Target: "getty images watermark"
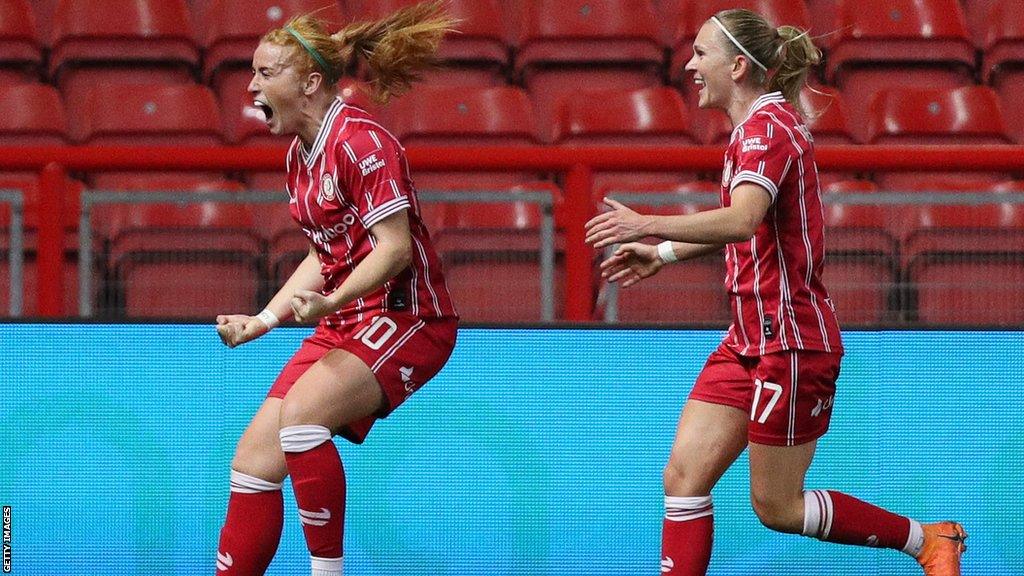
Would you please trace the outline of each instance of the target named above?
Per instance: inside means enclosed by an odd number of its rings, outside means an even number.
[[[2,573],[10,573],[12,569],[11,536],[11,523],[12,511],[11,506],[2,506]]]

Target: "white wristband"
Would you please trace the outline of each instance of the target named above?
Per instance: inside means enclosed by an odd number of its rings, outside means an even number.
[[[670,263],[678,261],[678,258],[675,253],[671,241],[663,241],[657,245],[659,258],[665,263]]]
[[[256,318],[263,322],[268,328],[268,330],[271,330],[278,326],[280,322],[277,316],[273,312],[268,309],[265,309],[255,316]]]

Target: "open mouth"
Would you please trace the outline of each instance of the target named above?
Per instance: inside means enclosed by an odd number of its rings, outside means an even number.
[[[270,105],[266,103],[257,100],[253,102],[254,107],[264,113],[266,123],[270,121],[274,114],[274,112]]]

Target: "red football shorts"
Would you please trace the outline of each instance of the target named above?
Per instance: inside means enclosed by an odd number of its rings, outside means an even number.
[[[813,440],[825,434],[828,430],[835,392],[835,385],[840,369],[841,354],[815,351],[795,350],[783,351],[762,356],[741,356],[722,343],[709,357],[690,394],[691,399],[736,407],[749,413],[748,439],[752,442],[778,446],[793,446]]]
[[[454,319],[419,318],[406,313],[389,313],[380,314],[350,326],[327,327],[320,323],[312,335],[306,338],[301,346],[282,370],[268,393],[269,397],[283,398],[303,373],[332,349],[342,349],[358,357],[371,369],[385,396],[384,405],[378,413],[349,424],[339,433],[356,444],[364,441],[375,421],[385,417],[440,371],[448,359],[455,345],[458,321]]]

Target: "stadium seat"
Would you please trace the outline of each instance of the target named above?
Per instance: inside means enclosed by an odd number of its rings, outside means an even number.
[[[872,99],[867,120],[865,141],[870,144],[1005,144],[1010,142],[1003,120],[1001,107],[993,90],[983,86],[972,86],[952,89],[926,89],[904,88],[882,90]],[[958,178],[969,181],[987,180],[993,183],[1009,176],[997,173],[953,173],[936,171],[931,173],[882,173],[875,178],[883,189],[905,189],[915,187],[914,183],[926,177]]]
[[[430,86],[417,86],[413,92],[391,104],[390,125],[394,134],[407,146],[423,145],[444,146],[471,146],[486,145],[519,146],[540,144],[529,100],[521,89],[509,87],[485,88]],[[502,188],[539,179],[541,175],[535,172],[514,170],[497,172],[475,172],[419,171],[414,175],[418,188],[469,188],[492,187]]]
[[[841,88],[854,118],[860,118],[872,95],[879,90],[896,86],[928,88],[949,88],[973,84],[975,57],[974,47],[968,34],[963,12],[957,0],[891,0],[887,2],[865,2],[858,0],[840,0],[838,7],[837,35],[829,54],[826,71],[828,82]]]
[[[664,268],[659,274],[627,289],[602,282],[596,314],[599,319],[610,319],[607,308],[614,302],[617,313],[616,322],[675,323],[726,325],[731,312],[723,284],[725,269],[724,256],[720,252],[677,265]],[[716,182],[694,181],[661,188],[623,184],[612,184],[601,190],[595,201],[599,202],[606,196],[610,196],[645,214],[670,215],[691,214],[720,206],[720,186]],[[627,196],[638,193],[651,200],[645,201]],[[677,203],[666,204],[662,202],[681,195]]]
[[[499,86],[505,84],[510,65],[510,50],[508,16],[511,9],[504,0],[447,0],[447,12],[461,21],[455,26],[459,32],[447,35],[440,46],[438,57],[443,66],[436,70],[428,71],[424,76],[426,83],[436,85]],[[354,11],[353,18],[357,20],[381,17],[403,7],[416,4],[421,0],[354,0],[347,3]]]
[[[38,79],[40,67],[43,61],[42,49],[34,16],[26,0],[0,0],[0,86],[21,82],[34,81]]]
[[[936,205],[924,207],[919,211],[918,228],[907,241],[908,297],[913,313],[911,319],[927,324],[954,324],[1016,326],[1024,322],[1024,292],[1020,288],[1024,279],[1024,212],[1019,205],[1007,203],[970,206]]]
[[[557,103],[564,95],[587,89],[638,88],[660,84],[664,57],[656,16],[649,0],[532,0],[526,4],[524,34],[515,62],[516,70],[531,94],[539,119],[549,123]]]
[[[685,105],[677,92],[668,87],[653,87],[639,89],[592,91],[581,91],[575,96],[567,95],[559,102],[555,122],[550,128],[550,138],[553,144],[572,146],[622,146],[629,147],[693,145],[697,143]],[[624,172],[595,172],[593,185],[599,188],[610,181],[644,183],[661,186],[697,178],[694,173],[648,172],[631,170]]]
[[[91,0],[61,0],[54,15],[53,32],[53,46],[49,61],[50,76],[54,78],[67,100],[77,99],[86,87],[111,83],[142,83],[156,81],[189,82],[198,66],[200,55],[194,39],[187,6],[184,0],[134,0],[130,2],[107,2],[99,5]]]
[[[833,88],[827,87],[817,87],[815,88],[805,88],[801,93],[801,100],[805,113],[805,121],[812,134],[816,145],[845,144],[856,144],[856,138],[850,128],[846,111],[846,107],[841,93]]]
[[[124,315],[130,317],[193,317],[212,318],[217,314],[251,310],[259,305],[257,296],[261,296],[263,275],[262,246],[252,232],[255,228],[253,215],[249,206],[209,203],[175,206],[158,204],[113,206],[106,216],[105,227],[108,249],[105,254],[112,276],[113,289],[106,293],[113,298],[97,307],[99,315]]]
[[[677,81],[683,76],[683,68],[693,54],[692,45],[701,27],[710,17],[723,10],[742,8],[748,9],[763,15],[773,26],[788,25],[806,29],[810,26],[809,15],[803,0],[673,0],[667,4],[677,6],[668,12],[675,12],[675,32],[672,39],[673,53],[671,68],[671,77]],[[684,82],[684,87],[689,88]]]
[[[66,102],[72,140],[80,144],[118,146],[209,146],[222,144],[220,119],[213,94],[205,86],[185,84],[142,84],[125,86],[111,85],[92,86],[84,91],[81,99]],[[123,178],[138,178],[139,174],[128,174],[117,172],[98,172],[89,175],[89,183],[98,188],[118,188]],[[202,172],[204,179],[216,179],[223,176],[218,174]],[[155,174],[161,178],[167,175]]]
[[[522,202],[483,203],[445,203],[443,225],[431,231],[435,247],[443,260],[447,281],[460,314],[467,322],[537,322],[541,320],[541,298],[540,229],[542,212],[537,204]],[[561,238],[555,235],[554,301],[555,318],[560,318],[564,291]],[[548,190],[553,195],[559,192],[550,185],[536,185],[522,189],[532,191]]]
[[[983,50],[982,73],[983,81],[995,89],[1001,100],[1009,131],[1018,142],[1024,141],[1024,115],[1019,104],[1019,96],[1024,90],[1024,13],[1018,3],[1002,0],[993,0],[985,3],[984,18],[978,18],[985,26],[979,29]],[[982,12],[981,7],[975,12]]]
[[[67,102],[67,111],[70,122],[71,137],[76,143],[96,145],[216,145],[221,143],[219,112],[212,92],[204,86],[184,84],[140,84],[127,86],[94,86],[85,91],[82,99]]]
[[[204,78],[212,79],[220,67],[250,69],[253,53],[261,37],[272,29],[282,27],[294,16],[314,12],[316,17],[329,23],[332,32],[348,22],[337,3],[320,0],[213,0],[206,8],[202,35],[206,52],[204,60]]]
[[[0,109],[5,110],[0,116],[0,145],[36,145],[45,146],[62,145],[67,143],[67,121],[59,94],[53,87],[42,84],[21,84],[10,86],[0,85]]]
[[[898,316],[896,293],[898,274],[898,246],[890,231],[894,214],[891,206],[851,204],[841,204],[843,195],[871,193],[873,187],[870,183],[858,184],[854,181],[832,187],[835,200],[825,205],[825,233],[826,257],[823,278],[835,305],[841,323],[848,325],[861,325],[896,320]]]

